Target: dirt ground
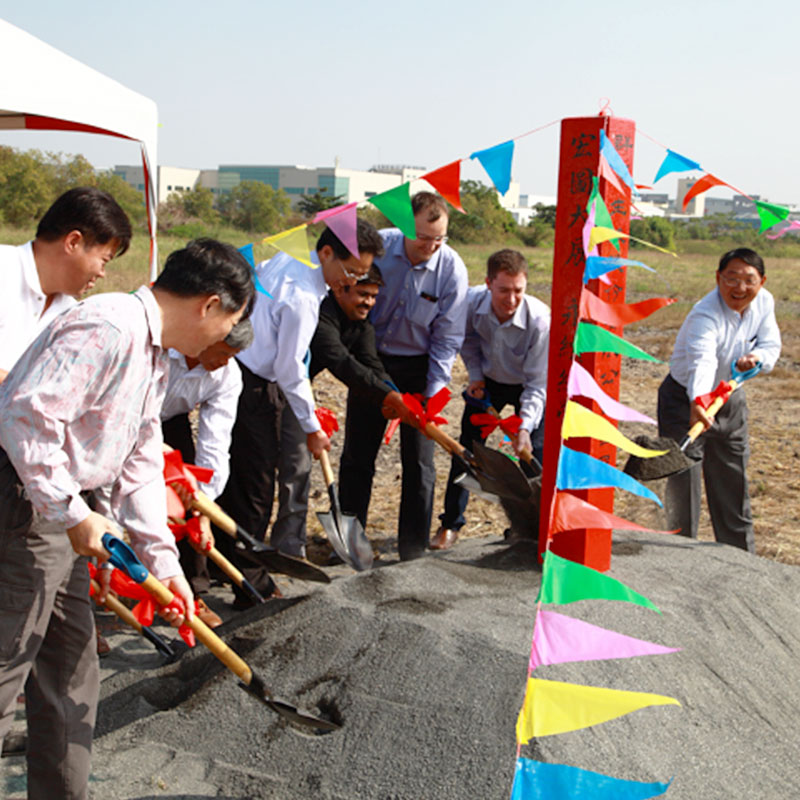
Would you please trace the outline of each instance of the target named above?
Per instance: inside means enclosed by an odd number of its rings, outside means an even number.
[[[800,564],[800,446],[794,434],[800,427],[800,329],[781,325],[784,343],[781,358],[772,373],[754,378],[746,386],[750,416],[751,457],[749,475],[758,554],[789,564]],[[381,446],[366,531],[378,558],[396,559],[396,530],[401,481],[398,435],[386,446]],[[667,370],[667,365],[625,358],[623,362],[620,401],[655,417],[657,389]],[[500,506],[473,496],[467,509],[467,523],[460,536],[500,535],[508,524]],[[328,510],[328,500],[320,470],[314,467],[308,523],[311,559],[324,560],[329,548],[314,512]],[[642,325],[626,329],[626,340],[667,362],[677,330]],[[643,525],[664,528],[663,513],[651,502],[617,490],[614,513]],[[346,388],[325,371],[315,379],[314,389],[318,404],[334,410],[343,428]],[[456,362],[450,387],[454,395],[442,414],[449,422],[446,431],[457,438],[463,405],[460,393],[466,384],[466,373],[459,357]],[[437,478],[432,535],[437,528],[450,461],[447,454],[437,446],[436,457]],[[624,423],[620,427],[628,437],[638,434],[655,435],[654,426]],[[332,462],[336,472],[344,433],[341,429],[333,438]],[[714,540],[706,509],[700,519],[700,539]],[[488,443],[496,448],[501,444],[501,435],[495,431]],[[663,480],[650,486],[663,497]],[[624,464],[625,452],[618,451],[619,464]]]

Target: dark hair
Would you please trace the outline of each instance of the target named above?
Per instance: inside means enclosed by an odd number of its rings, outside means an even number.
[[[426,191],[422,191],[415,194],[411,199],[412,209],[414,216],[417,216],[420,212],[427,211],[426,221],[431,222],[438,220],[442,216],[449,217],[449,210],[446,202],[441,196],[435,193]]]
[[[184,249],[174,251],[168,256],[163,269],[154,284],[154,288],[161,289],[182,297],[188,297],[217,294],[221,299],[222,308],[227,312],[235,311],[247,304],[243,317],[249,316],[255,297],[255,287],[252,270],[247,260],[238,249],[231,245],[208,238],[198,238],[188,243]]]
[[[528,265],[525,258],[521,252],[510,249],[503,249],[496,252],[489,257],[487,264],[487,276],[490,281],[495,279],[500,271],[505,272],[513,276],[521,273],[527,275],[528,269]]]
[[[241,351],[249,347],[252,343],[254,339],[254,332],[251,319],[243,319],[233,327],[228,335],[224,340],[225,344],[233,349]]]
[[[370,223],[359,218],[357,222],[356,235],[359,253],[368,253],[377,258],[383,257],[384,252],[383,241],[378,232]],[[316,247],[317,253],[326,245],[331,247],[336,257],[346,261],[352,254],[327,225],[319,238]]]
[[[127,215],[110,194],[94,187],[76,187],[62,194],[51,206],[40,220],[35,238],[49,242],[55,241],[77,229],[83,236],[86,246],[103,245],[115,240],[119,243],[116,256],[124,254],[128,249],[132,234],[131,226]]]
[[[754,250],[747,248],[738,248],[727,252],[722,256],[719,263],[718,272],[723,272],[731,260],[740,260],[756,269],[762,277],[765,275],[765,268],[763,260]]]
[[[368,272],[357,280],[357,284],[368,285],[377,285],[379,288],[385,285],[380,268],[375,264],[373,264]]]

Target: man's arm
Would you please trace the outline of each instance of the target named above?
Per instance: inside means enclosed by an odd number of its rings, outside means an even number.
[[[429,352],[429,362],[426,393],[429,398],[450,382],[453,363],[463,344],[467,312],[467,296],[468,282],[466,270],[460,258],[455,254],[455,263],[450,279],[446,281],[439,303],[439,311],[431,325]]]
[[[530,324],[536,329],[536,333],[531,342],[523,364],[523,391],[520,398],[520,416],[522,420],[522,427],[530,433],[539,426],[544,414],[547,385],[547,373],[549,342],[550,313],[532,318]]]
[[[780,333],[774,311],[774,298],[769,294],[766,295],[767,305],[766,312],[757,330],[755,346],[749,355],[753,356],[755,360],[761,362],[763,371],[768,372],[772,370],[780,355],[782,343]]]

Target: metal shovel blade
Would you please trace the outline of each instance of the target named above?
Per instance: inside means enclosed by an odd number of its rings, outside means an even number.
[[[347,550],[357,570],[361,571],[370,569],[373,564],[374,556],[372,548],[360,522],[354,515],[341,513],[339,520],[341,537],[347,546]]]
[[[279,573],[303,580],[325,583],[330,583],[331,578],[324,570],[312,563],[298,556],[292,556],[279,551],[262,543],[258,543],[258,548],[252,548],[241,541],[237,546],[237,550],[251,562],[264,566],[271,572]]]
[[[340,536],[339,529],[332,510],[327,512],[317,512],[317,516],[323,528],[328,539],[337,555],[346,563],[355,568],[355,566],[351,561],[348,550]]]
[[[518,464],[500,452],[486,446],[479,442],[475,442],[473,453],[482,473],[490,477],[492,486],[487,486],[482,477],[480,481],[482,488],[503,497],[509,498],[513,500],[528,500],[531,496],[531,487],[528,480]]]
[[[454,483],[460,486],[476,496],[480,497],[488,501],[495,503],[499,503],[500,499],[498,495],[484,490],[479,481],[473,476],[465,472],[455,478]]]
[[[253,674],[250,684],[240,681],[238,685],[243,689],[256,697],[278,715],[294,723],[305,727],[328,731],[337,730],[341,728],[340,724],[314,715],[309,712],[301,710],[292,704],[272,696],[270,691],[266,688],[259,676]]]

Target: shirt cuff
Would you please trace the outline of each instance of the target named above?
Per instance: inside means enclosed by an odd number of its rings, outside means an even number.
[[[70,528],[82,522],[91,514],[91,510],[81,496],[79,494],[72,496],[69,501],[66,512],[61,520],[66,528]]]

